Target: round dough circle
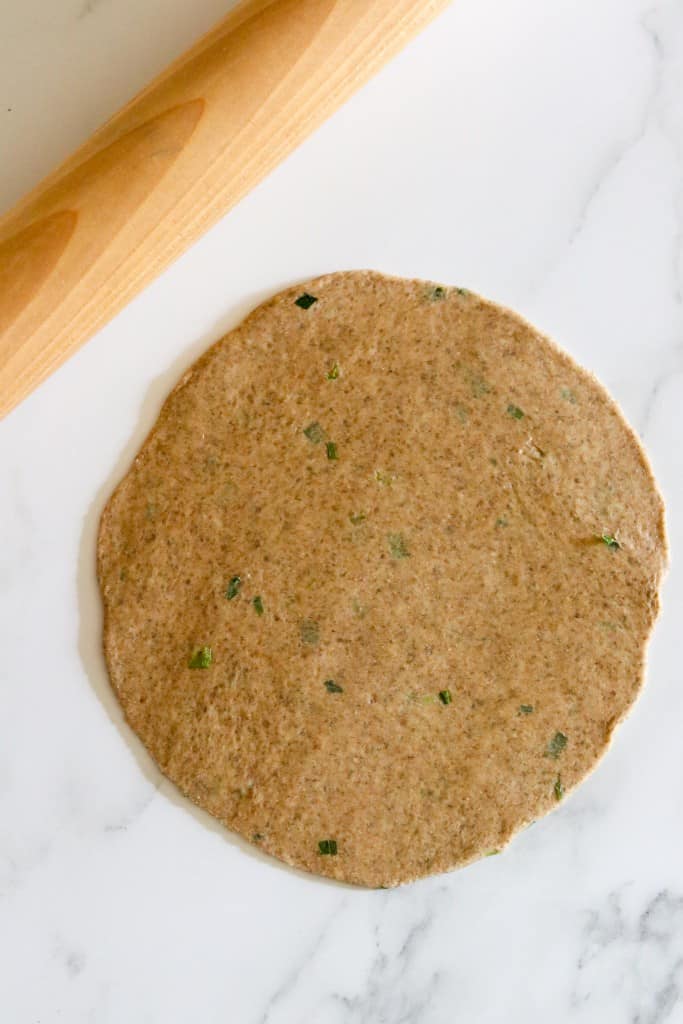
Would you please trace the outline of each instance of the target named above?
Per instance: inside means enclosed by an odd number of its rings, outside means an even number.
[[[662,503],[641,445],[601,386],[520,317],[464,290],[352,271],[330,275],[277,295],[208,351],[185,375],[167,400],[151,434],[102,515],[97,565],[105,609],[104,645],[110,678],[129,722],[162,770],[189,798],[266,852],[308,871],[367,886],[390,886],[452,868],[503,847],[514,833],[549,810],[593,769],[641,688],[645,647],[656,615],[666,544]]]

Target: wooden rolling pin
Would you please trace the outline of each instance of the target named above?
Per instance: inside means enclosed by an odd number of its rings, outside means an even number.
[[[213,30],[132,101],[0,221],[0,418],[22,399],[238,201],[441,11],[450,0],[244,0]]]

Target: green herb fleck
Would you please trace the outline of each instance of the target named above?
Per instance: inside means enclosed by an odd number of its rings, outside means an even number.
[[[336,443],[329,441],[326,445],[326,449],[327,459],[330,460],[335,461],[339,459],[338,450]]]
[[[335,362],[327,374],[326,377],[327,380],[333,381],[338,379],[340,374],[340,369],[337,363]]]
[[[238,596],[241,586],[241,577],[237,575],[230,579],[225,595],[227,600],[232,600]]]
[[[562,783],[560,775],[558,775],[553,788],[556,801],[561,801],[565,793],[564,787]]]
[[[318,301],[317,298],[307,293],[304,293],[295,300],[295,304],[304,310],[308,310],[312,305]]]
[[[121,581],[125,581],[126,580],[128,576],[128,572],[127,568],[123,567],[120,571],[119,577]]]
[[[388,535],[388,542],[392,558],[398,560],[410,557],[410,553],[408,550],[405,539],[401,533],[393,533]]]
[[[576,396],[572,390],[564,386],[560,391],[562,399],[572,404],[576,404],[577,400]]]
[[[253,841],[258,842],[262,841],[265,837],[263,833],[258,832],[254,832],[252,836]]]
[[[534,711],[534,706],[529,704],[523,704],[519,706],[519,713],[523,715],[531,715]]]
[[[439,285],[429,289],[427,296],[428,299],[433,302],[444,300],[447,296],[447,289],[444,287]]]
[[[188,666],[191,669],[208,669],[211,665],[213,661],[213,654],[211,646],[204,646],[195,651],[189,659]]]
[[[507,518],[501,517],[496,520],[496,528],[506,528],[509,524]]]
[[[513,404],[509,404],[507,408],[507,413],[513,418],[517,420],[521,420],[525,415],[523,411],[517,406]]]
[[[354,525],[359,525],[364,522],[367,518],[366,513],[362,512],[352,513],[349,516],[350,522]]]
[[[547,748],[546,755],[556,760],[566,747],[568,741],[567,736],[560,732],[557,732],[554,737],[550,740]]]
[[[326,680],[324,683],[326,690],[330,693],[336,694],[344,692],[342,687],[333,680]]]
[[[264,613],[264,607],[262,599],[260,595],[254,597],[252,603],[257,615],[262,616]]]
[[[480,375],[475,373],[471,373],[469,379],[472,395],[475,397],[482,397],[491,392],[491,385]]]
[[[304,434],[311,443],[318,444],[324,440],[326,436],[325,432],[319,423],[316,421],[308,425],[303,431]]]
[[[392,484],[396,478],[396,474],[381,470],[376,470],[374,475],[376,482],[382,486],[388,486]]]
[[[603,533],[599,538],[609,549],[613,551],[620,550],[621,546],[617,540],[615,536],[607,533]]]
[[[439,692],[438,696],[442,704],[447,705],[452,704],[452,696],[450,690],[446,689]]]
[[[439,698],[432,694],[422,695],[412,692],[407,695],[407,700],[413,703],[423,705],[436,704]]]
[[[302,641],[306,644],[314,646],[319,643],[319,626],[317,622],[313,620],[308,619],[301,621],[300,628],[300,633]]]
[[[320,840],[318,844],[319,854],[322,855],[329,855],[333,856],[337,855],[337,841],[333,839]]]
[[[462,297],[467,297],[470,293],[468,289],[460,287],[456,287],[456,293]]]
[[[366,608],[359,602],[357,598],[353,598],[352,603],[353,610],[356,615],[360,618],[364,617],[366,613]]]
[[[466,407],[460,403],[455,403],[454,410],[458,419],[460,423],[464,425],[468,422],[468,411]]]
[[[491,857],[497,855],[498,855],[502,852],[498,849],[494,849],[486,853],[485,857]]]

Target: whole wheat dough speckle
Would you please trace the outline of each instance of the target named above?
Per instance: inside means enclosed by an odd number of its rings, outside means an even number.
[[[643,451],[612,401],[597,382],[519,317],[461,289],[358,272],[329,275],[274,297],[204,355],[171,393],[149,438],[103,513],[97,565],[105,606],[105,653],[113,685],[130,723],[161,768],[191,799],[263,850],[309,871],[368,886],[390,886],[459,865],[503,847],[517,830],[550,810],[594,767],[641,687],[645,646],[658,609],[658,588],[666,559],[663,507]]]

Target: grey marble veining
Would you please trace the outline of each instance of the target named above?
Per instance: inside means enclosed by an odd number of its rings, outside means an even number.
[[[610,892],[599,907],[586,912],[571,1002],[574,1017],[580,1020],[593,1020],[600,1004],[608,1005],[617,997],[623,1006],[624,1018],[632,1024],[659,1024],[680,1015],[683,992],[683,895],[664,889],[644,902],[636,902],[629,891],[632,886]]]

